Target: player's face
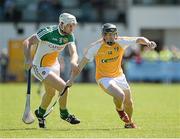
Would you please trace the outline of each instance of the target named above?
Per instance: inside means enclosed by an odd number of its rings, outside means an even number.
[[[110,42],[114,43],[117,38],[117,34],[115,33],[106,33],[104,36],[104,41],[109,44],[109,42]]]
[[[72,34],[70,33],[74,32],[76,25],[77,24],[72,23],[74,24],[66,24],[68,25],[64,26],[64,30],[63,31],[68,34]]]

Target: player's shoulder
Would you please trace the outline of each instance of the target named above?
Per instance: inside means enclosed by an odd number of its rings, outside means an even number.
[[[51,31],[58,30],[58,25],[49,25],[51,26],[46,26],[45,29],[46,29],[51,32]]]
[[[38,30],[38,33],[42,33],[45,34],[50,33],[56,30],[58,30],[58,26],[56,25],[50,25],[52,26],[47,26],[43,27]]]
[[[70,33],[70,34],[65,35],[70,38],[75,38],[74,33]]]
[[[56,32],[58,31],[58,26],[56,25],[50,25],[52,26],[47,26],[39,29],[36,34],[39,39],[44,41],[48,41],[50,37],[51,39],[51,36],[53,36],[57,34]]]
[[[69,42],[75,42],[75,38],[74,33],[70,33],[72,34],[67,34],[66,37],[67,37]]]
[[[84,49],[85,54],[88,53],[95,53],[100,47],[103,42],[103,40],[101,39],[98,40],[92,43],[87,47]]]
[[[102,38],[90,44],[89,48],[88,46],[89,50],[91,48],[96,48],[100,47],[103,43],[103,39]]]

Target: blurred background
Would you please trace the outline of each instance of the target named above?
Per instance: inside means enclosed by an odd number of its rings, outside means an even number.
[[[22,41],[34,33],[42,27],[50,25],[58,24],[58,18],[60,13],[67,12],[76,16],[78,20],[78,26],[75,32],[76,41],[79,57],[82,58],[84,48],[101,37],[101,27],[103,23],[110,22],[117,25],[120,36],[143,36],[155,41],[158,46],[155,50],[151,51],[145,47],[137,46],[129,47],[124,55],[123,64],[124,71],[127,77],[128,81],[135,82],[150,82],[169,83],[180,82],[180,4],[180,0],[0,0],[0,82],[4,83],[7,82],[21,82],[26,81],[26,76],[24,68],[24,60],[22,48]],[[95,82],[95,67],[94,62],[90,62],[85,68],[79,77],[77,82]],[[61,70],[61,75],[66,81],[69,77],[70,66],[69,63],[69,53],[67,48],[60,56]]]

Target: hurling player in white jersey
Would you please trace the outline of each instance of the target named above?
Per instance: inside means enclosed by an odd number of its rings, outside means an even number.
[[[35,112],[35,114],[39,121],[39,127],[41,128],[45,128],[46,126],[44,115],[51,101],[55,94],[56,90],[60,92],[65,88],[66,83],[60,76],[59,78],[60,70],[60,66],[57,58],[60,52],[67,46],[68,46],[71,58],[70,62],[71,64],[71,74],[75,74],[78,72],[77,69],[78,56],[75,43],[74,41],[74,37],[73,32],[77,24],[76,17],[68,13],[62,13],[59,17],[59,24],[55,26],[49,26],[41,29],[36,33],[31,36],[24,41],[23,46],[24,44],[25,65],[27,70],[31,69],[32,72],[34,76],[44,84],[45,88],[45,94],[43,95],[41,103],[39,107]],[[60,117],[64,120],[72,124],[76,124],[80,123],[80,119],[79,121],[75,116],[70,114],[67,109],[67,92],[60,98],[59,102],[60,110]],[[31,47],[34,45],[38,45],[38,46],[33,59],[31,59]]]

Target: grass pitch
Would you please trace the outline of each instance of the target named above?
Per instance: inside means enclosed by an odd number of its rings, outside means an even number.
[[[11,137],[28,138],[32,137],[45,138],[49,137],[53,138],[58,137],[77,137],[93,137],[97,138],[100,137],[109,138],[113,137],[118,138],[133,137],[144,138],[149,137],[156,138],[160,137],[165,138],[173,137],[172,138],[180,137],[180,84],[172,84],[168,85],[162,84],[131,84],[131,88],[133,93],[134,103],[135,110],[133,116],[135,123],[140,127],[137,129],[124,129],[123,126],[124,125],[120,120],[115,110],[112,102],[112,98],[106,94],[95,84],[77,84],[72,87],[69,96],[68,101],[69,111],[76,115],[77,117],[81,119],[81,123],[78,125],[71,125],[64,121],[59,118],[59,114],[58,105],[56,105],[54,110],[51,115],[47,119],[47,129],[39,129],[37,123],[37,119],[33,124],[29,125],[25,125],[21,120],[23,113],[25,104],[26,88],[26,83],[20,84],[0,84],[0,137],[5,137],[9,138]],[[39,106],[40,102],[40,97],[37,93],[37,84],[32,84],[31,108],[33,111]]]

